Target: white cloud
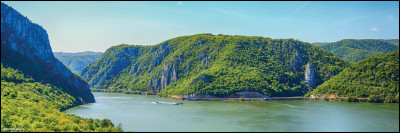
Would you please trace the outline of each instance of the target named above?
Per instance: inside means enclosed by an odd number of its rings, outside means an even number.
[[[182,6],[185,5],[181,2],[177,2],[177,4]]]
[[[378,31],[379,31],[379,29],[374,27],[370,29],[372,30],[371,31],[375,32]]]

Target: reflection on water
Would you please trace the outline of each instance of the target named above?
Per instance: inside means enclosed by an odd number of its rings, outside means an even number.
[[[109,93],[93,92],[97,102],[76,107],[66,110],[65,113],[75,114],[85,118],[110,118],[115,124],[122,123],[122,128],[126,131],[394,131],[399,132],[399,104],[360,103],[350,103],[296,100],[278,100],[251,102],[234,102],[212,101],[182,101],[170,99],[166,99],[154,96],[130,95],[114,93]],[[152,104],[153,101],[180,102],[185,103],[182,105]]]

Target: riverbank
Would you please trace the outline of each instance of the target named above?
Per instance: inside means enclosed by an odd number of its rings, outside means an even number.
[[[286,97],[272,97],[265,95],[262,94],[258,92],[252,91],[244,91],[240,92],[237,92],[226,97],[218,97],[207,95],[198,94],[180,95],[172,95],[168,97],[163,97],[177,100],[200,101],[255,101],[276,100],[308,100],[311,98],[309,97],[300,96]],[[92,89],[92,92],[96,92],[115,93],[120,93],[134,95],[155,95],[157,94],[151,93],[126,93],[122,91],[113,91],[98,89]]]
[[[246,97],[234,98],[216,98],[218,97],[212,98],[178,98],[170,97],[173,99],[180,100],[197,101],[257,101],[274,100],[307,100],[310,98],[308,97],[297,96],[293,97],[276,97],[260,98],[254,97],[250,98]]]
[[[332,94],[319,94],[317,95],[310,95],[309,100],[314,100],[329,101],[346,102],[364,102],[381,103],[398,103],[399,101],[398,97],[395,98],[391,97],[381,97],[374,95],[368,97],[364,97],[348,96],[349,97],[340,96]]]

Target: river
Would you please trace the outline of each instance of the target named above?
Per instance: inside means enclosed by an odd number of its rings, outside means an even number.
[[[114,124],[122,123],[122,129],[125,131],[136,131],[140,132],[155,131],[223,131],[263,131],[267,132],[284,131],[288,132],[299,131],[306,132],[323,131],[372,131],[381,132],[386,131],[399,132],[399,104],[367,103],[330,102],[322,101],[294,100],[246,101],[241,102],[211,101],[185,101],[163,98],[155,96],[131,95],[116,93],[111,93],[93,92],[97,102],[78,106],[64,111],[69,114],[75,114],[85,118],[110,118]],[[154,104],[153,101],[181,102],[183,105],[176,105]]]

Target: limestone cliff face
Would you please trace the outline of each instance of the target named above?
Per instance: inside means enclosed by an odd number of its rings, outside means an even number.
[[[47,63],[51,62],[52,53],[48,38],[47,32],[40,26],[32,23],[26,18],[12,8],[1,2],[1,20],[2,46],[9,42],[8,46],[14,51],[18,52],[20,54],[24,54],[32,58],[39,58],[43,60]],[[7,34],[11,32],[13,34]],[[6,36],[8,38],[2,38]],[[8,35],[3,35],[3,33],[6,34]]]
[[[311,87],[311,88],[315,88],[316,86],[314,71],[314,68],[309,64],[307,64],[305,74],[305,84]]]
[[[82,103],[91,102],[96,102],[91,92],[87,83],[81,78],[73,73],[58,60],[54,56],[49,42],[48,35],[45,29],[38,25],[33,23],[14,9],[3,3],[1,3],[1,59],[2,63],[20,70],[25,74],[31,76],[36,80],[45,83],[55,84],[62,87],[70,94],[76,98],[78,102]]]
[[[302,58],[296,50],[295,55],[290,62],[290,64],[294,72],[300,71],[299,70],[299,66],[300,68],[303,62],[303,59]]]
[[[177,56],[179,57],[173,57],[173,63],[169,65],[165,64],[163,64],[163,66],[162,70],[157,73],[154,78],[150,79],[148,82],[147,88],[146,89],[150,92],[154,92],[156,93],[167,87],[170,83],[175,82],[176,82],[179,71],[176,70],[175,66],[176,66],[182,62],[183,62],[181,56]],[[150,66],[151,66],[148,72],[150,72],[154,69],[151,68],[154,68],[161,64],[161,63],[169,53],[170,52],[170,48],[168,47],[168,43],[164,43],[157,49],[155,58],[152,61]]]

